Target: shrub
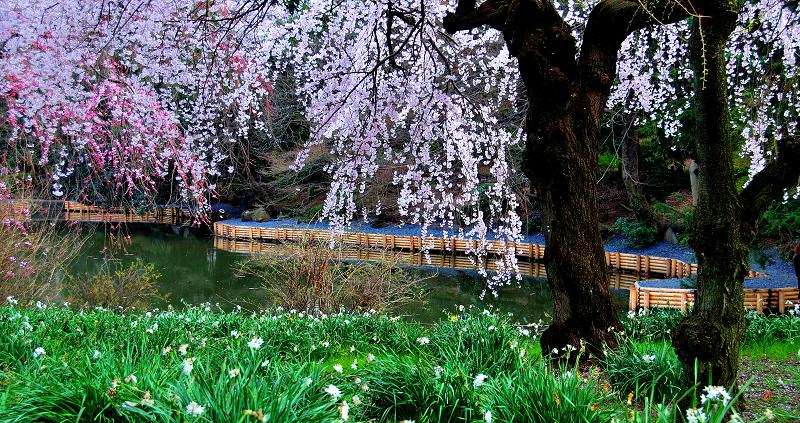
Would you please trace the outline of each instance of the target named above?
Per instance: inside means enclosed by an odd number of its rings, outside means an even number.
[[[342,309],[350,311],[389,310],[418,299],[421,294],[416,282],[399,265],[399,258],[387,252],[378,261],[345,261],[341,259],[340,251],[320,242],[304,240],[296,243],[286,243],[271,251],[242,262],[237,269],[237,274],[242,277],[252,277],[262,281],[274,305],[314,313],[332,313]]]
[[[637,220],[625,218],[619,218],[611,229],[622,235],[627,245],[634,248],[643,248],[652,244],[656,241],[657,229]]]
[[[29,185],[21,174],[10,173],[5,167],[0,166],[0,304],[5,303],[10,296],[26,305],[36,300],[48,302],[56,299],[60,293],[58,287],[66,266],[77,254],[86,237],[80,233],[80,226],[58,227],[52,222],[31,222],[30,216],[37,212],[27,199],[32,197]]]
[[[788,244],[800,237],[800,199],[790,199],[789,201],[771,206],[763,215],[758,224],[759,233],[761,237]]]
[[[117,262],[107,262],[94,274],[83,274],[77,277],[68,274],[63,285],[67,301],[77,306],[102,306],[108,308],[121,308],[144,309],[149,307],[151,302],[159,298],[157,283],[161,276],[155,269],[154,264],[146,264],[140,260],[137,260],[125,266]]]

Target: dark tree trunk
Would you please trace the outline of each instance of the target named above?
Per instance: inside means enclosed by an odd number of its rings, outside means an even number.
[[[690,43],[690,60],[695,76],[695,108],[697,119],[696,151],[699,170],[697,206],[690,241],[697,255],[699,271],[697,300],[692,314],[680,324],[673,336],[673,345],[688,375],[693,375],[696,365],[700,384],[711,380],[714,385],[733,387],[737,381],[739,350],[745,329],[743,281],[749,269],[749,253],[740,228],[741,203],[736,188],[733,164],[734,148],[729,115],[725,54],[725,44],[736,23],[737,12],[729,1],[705,3],[698,13],[711,18],[693,19]]]
[[[582,75],[575,59],[575,42],[568,27],[549,3],[546,8],[534,10],[531,6],[518,6],[502,29],[510,51],[517,58],[529,101],[526,123],[527,138],[523,170],[531,182],[542,206],[546,245],[545,259],[549,285],[553,298],[553,322],[540,339],[543,351],[561,350],[559,357],[568,344],[576,348],[584,341],[591,352],[599,355],[605,346],[616,347],[616,338],[610,328],[621,328],[617,313],[612,305],[605,257],[598,224],[598,210],[596,202],[596,174],[601,117],[610,87],[602,87],[599,93],[581,84]],[[539,22],[529,20],[530,15],[539,17]],[[603,68],[605,63],[592,64]]]
[[[526,122],[527,135],[524,170],[542,204],[547,247],[545,256],[554,309],[553,325],[542,335],[541,344],[545,353],[571,345],[577,347],[584,340],[592,353],[601,354],[604,346],[616,346],[616,338],[610,328],[621,328],[617,313],[612,305],[607,271],[599,228],[596,198],[596,175],[601,117],[615,76],[618,50],[629,33],[657,22],[673,22],[685,17],[685,8],[674,7],[674,3],[650,4],[645,11],[641,2],[630,0],[603,0],[593,10],[587,22],[581,53],[576,61],[576,43],[568,26],[549,1],[487,0],[476,8],[475,0],[460,0],[456,12],[445,17],[445,29],[451,33],[487,25],[502,31],[510,53],[518,59],[520,74],[525,85],[529,106]]]
[[[622,171],[623,183],[627,193],[630,205],[636,215],[637,219],[650,225],[657,226],[651,207],[645,195],[642,187],[640,171],[640,146],[638,130],[633,122],[634,117],[627,117],[620,126],[622,131],[621,144]]]
[[[797,186],[800,173],[800,137],[786,137],[778,145],[778,150],[772,161],[754,177],[741,193],[737,193],[733,163],[734,150],[729,113],[724,47],[735,26],[738,12],[736,4],[722,0],[711,0],[694,5],[701,20],[694,18],[690,43],[690,60],[695,76],[695,100],[697,132],[696,144],[698,172],[697,177],[697,204],[690,241],[697,255],[699,268],[697,300],[692,314],[681,323],[673,335],[673,345],[688,375],[692,375],[697,365],[699,382],[736,388],[739,351],[745,328],[743,281],[749,269],[749,246],[753,240],[757,220],[773,201],[782,198],[786,188]]]
[[[616,347],[616,340],[610,328],[619,328],[618,312],[612,305],[606,264],[599,230],[596,197],[597,138],[600,128],[575,131],[581,118],[571,110],[548,131],[544,140],[533,139],[538,131],[529,129],[527,155],[524,170],[533,183],[542,205],[544,219],[546,246],[546,262],[549,286],[553,297],[553,322],[541,339],[543,351],[548,352],[570,345],[577,347],[583,339],[593,353],[600,354],[604,346]],[[528,128],[541,128],[543,123],[529,116]]]

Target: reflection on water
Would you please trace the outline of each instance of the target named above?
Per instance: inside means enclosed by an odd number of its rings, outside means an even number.
[[[158,231],[132,234],[125,251],[116,253],[114,259],[126,263],[139,259],[153,264],[162,275],[158,288],[168,304],[178,305],[182,301],[194,304],[205,302],[219,303],[226,309],[238,304],[248,308],[261,308],[269,305],[269,300],[256,279],[235,277],[234,267],[247,257],[247,253],[239,253],[216,248],[211,238],[193,237],[185,238]],[[423,285],[428,294],[422,302],[408,305],[396,312],[422,322],[432,322],[441,318],[444,310],[452,311],[454,304],[473,305],[482,308],[492,306],[503,312],[512,312],[520,321],[536,321],[551,309],[551,298],[544,278],[525,276],[520,287],[508,287],[500,289],[496,298],[489,293],[482,300],[481,296],[485,283],[475,271],[447,269],[436,270],[417,267],[409,270],[416,276],[424,280]],[[71,269],[73,273],[94,272],[103,262],[104,237],[99,234],[84,246],[82,253]],[[615,291],[615,301],[622,310],[626,307],[627,291]]]
[[[432,252],[427,256],[419,252],[401,251],[397,250],[391,253],[402,263],[420,267],[428,267],[449,269],[476,270],[475,263],[466,255],[443,252]],[[254,253],[265,253],[280,248],[280,244],[268,242],[261,242],[249,240],[237,240],[220,237],[214,237],[214,246],[218,249],[234,252],[253,254]],[[360,248],[356,246],[349,245],[339,248],[340,256],[348,259],[359,260],[380,260],[384,254],[384,250],[372,248]],[[619,272],[609,269],[610,288],[615,289],[630,289],[643,277],[632,272]],[[535,261],[519,260],[518,267],[521,274],[536,279],[546,279],[546,267],[540,262]],[[497,263],[492,259],[485,262],[488,271],[497,270]]]

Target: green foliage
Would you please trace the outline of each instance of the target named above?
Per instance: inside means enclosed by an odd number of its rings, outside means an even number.
[[[643,222],[633,219],[623,218],[619,218],[611,228],[614,231],[622,235],[627,245],[634,248],[643,248],[652,244],[656,241],[657,229],[650,226]]]
[[[643,411],[632,410],[627,421],[635,423],[676,423],[691,422],[716,423],[743,422],[742,418],[735,408],[741,394],[747,386],[743,386],[739,393],[732,396],[722,387],[706,386],[701,381],[696,381],[694,386],[675,396],[670,402],[660,402],[655,399],[653,394],[644,399]],[[766,416],[747,421],[759,422],[767,420]]]
[[[651,396],[660,401],[670,400],[678,395],[682,390],[685,380],[681,365],[670,344],[666,342],[646,343],[635,343],[624,337],[620,337],[620,347],[616,350],[609,352],[603,362],[606,374],[613,386],[622,392],[633,392],[636,398]]]
[[[612,172],[618,172],[622,163],[617,155],[614,151],[602,151],[598,156],[598,167],[601,172],[609,171]]]
[[[524,358],[527,353],[525,345],[521,345],[519,341],[520,330],[515,329],[507,317],[500,317],[493,315],[481,315],[473,316],[463,313],[456,315],[450,315],[447,322],[437,325],[432,332],[432,341],[438,346],[437,355],[441,357],[443,363],[457,362],[463,367],[463,371],[472,374],[484,373],[491,374],[497,374],[510,371],[516,367],[520,358]]]
[[[763,215],[759,222],[758,227],[760,237],[769,239],[783,243],[789,243],[800,238],[800,199],[792,199],[787,202],[771,206]]]
[[[746,316],[747,325],[744,341],[745,347],[771,343],[796,343],[800,347],[800,306],[796,305],[787,306],[787,313],[783,315],[774,315],[760,314],[754,311],[747,311]],[[642,312],[638,314],[631,312],[622,321],[624,332],[634,340],[652,342],[669,341],[672,332],[687,314],[676,310],[662,309],[655,309],[648,313]]]
[[[477,413],[473,405],[478,399],[478,393],[471,384],[470,374],[460,367],[458,362],[445,362],[444,367],[436,368],[426,361],[419,358],[402,357],[391,355],[376,363],[367,376],[369,405],[365,409],[365,417],[385,421],[414,420],[424,422],[444,422],[471,421]]]
[[[492,413],[493,421],[508,422],[607,422],[620,413],[621,408],[619,404],[614,402],[614,394],[601,389],[599,380],[582,376],[577,370],[562,369],[558,371],[554,371],[546,366],[541,360],[528,366],[523,367],[510,374],[503,374],[488,385],[484,408]]]
[[[312,206],[307,209],[300,215],[296,217],[297,223],[306,223],[313,222],[319,220],[322,216],[322,208],[321,204],[316,206]]]
[[[532,348],[531,342],[505,317],[466,311],[428,330],[415,323],[370,313],[309,316],[303,313],[277,310],[251,315],[213,311],[209,304],[180,311],[170,309],[125,315],[99,308],[76,310],[50,307],[27,309],[0,306],[0,386],[6,387],[0,397],[0,421],[133,421],[258,421],[262,415],[265,421],[335,421],[347,400],[350,416],[356,421],[392,415],[395,410],[408,410],[406,403],[425,408],[410,410],[421,421],[445,421],[473,415],[474,402],[483,392],[473,385],[477,363],[466,358],[479,347],[479,333],[498,348],[493,350],[497,361],[513,371],[528,360],[519,350]],[[196,418],[187,415],[187,407],[192,401],[204,407],[204,412]],[[445,379],[436,379],[433,363],[443,363]],[[459,339],[457,332],[466,327],[478,334]],[[337,399],[325,391],[331,384],[342,392]],[[483,369],[493,369],[492,379],[502,370],[490,362]],[[35,358],[33,352],[41,346],[46,353]],[[257,348],[247,345],[254,339],[261,339]],[[515,349],[498,345],[507,343],[520,346]],[[191,369],[184,371],[190,359]]]
[[[278,309],[251,314],[221,311],[208,305],[125,314],[99,308],[75,310],[57,307],[21,308],[11,305],[0,307],[0,422],[34,421],[51,422],[242,422],[339,421],[347,409],[349,421],[484,422],[490,413],[494,422],[600,422],[630,418],[636,421],[683,422],[682,418],[665,412],[681,400],[680,396],[664,403],[652,400],[670,396],[679,367],[666,343],[649,343],[624,347],[606,360],[608,379],[617,387],[637,386],[644,397],[645,407],[625,408],[626,390],[609,389],[601,371],[550,367],[536,352],[536,341],[504,316],[463,308],[431,327],[373,313],[316,315]],[[793,315],[780,320],[758,321],[760,337],[797,338],[795,329],[784,327]],[[643,320],[637,330],[655,332],[655,324],[680,320],[680,313],[640,316],[628,320]],[[723,413],[730,417],[733,403],[700,406],[708,416]],[[203,413],[192,417],[188,407],[193,402],[203,407]],[[647,353],[658,358],[646,365],[636,359]],[[700,392],[682,393],[693,396],[696,405]]]
[[[646,341],[650,342],[669,341],[671,332],[683,319],[686,315],[678,311],[665,309],[654,309],[646,313],[642,309],[638,314],[631,311],[626,317],[621,320],[624,331],[630,338],[636,341]]]

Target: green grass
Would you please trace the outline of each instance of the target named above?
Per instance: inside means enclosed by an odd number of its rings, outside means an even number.
[[[685,382],[685,376],[680,363],[670,343],[666,342],[630,342],[622,337],[619,349],[608,353],[603,363],[604,370],[610,382],[622,392],[633,392],[635,398],[654,398],[659,401],[668,401],[682,393]]]
[[[800,360],[800,340],[794,340],[796,341],[751,342],[744,345],[741,349],[741,354],[753,358],[766,359],[774,361],[781,361],[789,359]]]
[[[790,313],[779,315],[770,315],[760,314],[754,311],[746,311],[746,317],[747,325],[744,340],[744,347],[753,345],[779,343],[800,343],[800,312],[790,308]],[[665,309],[655,309],[648,313],[639,314],[629,313],[627,318],[623,318],[622,323],[626,334],[637,341],[669,341],[674,330],[686,314],[677,310]]]
[[[646,322],[633,322],[646,336],[629,335],[634,340],[609,356],[604,368],[552,368],[542,359],[537,339],[520,330],[509,317],[472,309],[457,311],[430,328],[381,314],[344,314],[312,316],[274,309],[257,313],[227,312],[205,305],[132,314],[101,309],[35,308],[0,307],[0,422],[166,422],[181,421],[230,422],[282,422],[357,421],[477,422],[487,420],[525,422],[599,422],[647,415],[660,416],[678,398],[688,395],[697,400],[698,393],[679,390],[679,366],[664,335],[656,333],[657,322],[651,315]],[[746,352],[788,357],[797,340],[791,337],[794,322],[760,322],[763,328],[777,331],[777,335],[763,335],[765,343],[747,343]],[[648,420],[683,422],[673,412],[669,420]],[[248,344],[254,339],[261,339],[257,349]],[[716,411],[728,416],[733,410],[720,408]],[[773,338],[787,338],[781,343],[768,343]],[[643,355],[656,355],[655,360],[642,360]],[[628,391],[637,393],[627,404]]]

